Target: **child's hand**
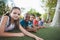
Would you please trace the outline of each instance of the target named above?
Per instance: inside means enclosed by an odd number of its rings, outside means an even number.
[[[21,37],[26,36],[22,33],[19,33],[18,36]]]
[[[44,39],[37,37],[36,36],[36,40],[44,40]]]

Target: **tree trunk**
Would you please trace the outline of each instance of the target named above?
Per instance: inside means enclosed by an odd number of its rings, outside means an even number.
[[[49,23],[51,19],[51,17],[50,12],[51,8],[47,9],[49,10],[47,14],[47,22]]]
[[[57,0],[57,4],[55,14],[53,20],[51,24],[51,26],[60,27],[60,17],[59,19],[60,15],[60,0]]]

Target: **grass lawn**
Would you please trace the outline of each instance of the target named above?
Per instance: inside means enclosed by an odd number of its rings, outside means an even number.
[[[45,40],[60,40],[60,28],[56,27],[46,27],[48,28],[41,29],[36,32],[38,33],[32,33],[44,39]],[[21,38],[19,37],[8,37],[10,38],[6,37],[0,37],[0,40],[34,40],[34,39],[27,36],[22,37]],[[15,31],[14,30],[14,32],[15,32]]]

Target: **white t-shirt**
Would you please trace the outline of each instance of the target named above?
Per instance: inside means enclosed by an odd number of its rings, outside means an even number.
[[[10,24],[10,26],[9,24],[9,16],[7,22],[5,26],[5,31],[13,30],[15,28],[15,24]],[[0,24],[1,26],[1,23],[4,17],[2,17]],[[7,27],[8,25],[9,25],[9,27]]]

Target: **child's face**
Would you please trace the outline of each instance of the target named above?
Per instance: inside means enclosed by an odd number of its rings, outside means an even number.
[[[30,20],[33,21],[34,17],[35,16],[30,16]]]
[[[29,21],[30,17],[29,15],[26,17],[26,21]]]
[[[13,9],[13,10],[10,15],[14,20],[18,20],[21,13],[20,10],[16,9]]]

